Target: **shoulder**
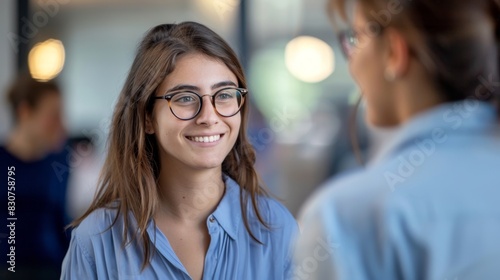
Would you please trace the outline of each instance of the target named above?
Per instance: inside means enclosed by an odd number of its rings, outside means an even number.
[[[275,199],[271,197],[262,195],[256,195],[256,205],[260,215],[264,220],[264,221],[270,225],[285,226],[296,226],[296,222],[294,218],[287,208]],[[244,202],[243,205],[246,205],[247,214],[250,221],[258,221],[257,213],[255,211],[251,196],[249,192],[242,189],[238,183],[227,175],[225,179],[228,189],[228,199],[231,203],[231,207],[241,207],[241,199],[243,198]]]
[[[2,154],[2,155],[7,153],[7,151],[5,147],[5,145],[1,144],[0,145],[0,154]]]
[[[408,215],[408,198],[403,191],[393,191],[385,181],[380,169],[361,170],[329,181],[314,193],[304,206],[299,216],[302,233],[297,242],[296,251],[296,260],[299,266],[306,267],[308,258],[316,253],[317,249],[335,256],[329,266],[324,264],[316,273],[323,275],[340,275],[347,279],[367,279],[372,278],[362,274],[367,270],[378,269],[395,242],[393,237],[398,236],[401,223],[412,222],[407,219],[402,219],[401,215]],[[362,255],[375,255],[381,256],[366,263]]]
[[[120,215],[117,219],[118,212],[116,209],[110,208],[99,208],[94,211],[87,216],[78,226],[73,229],[73,234],[76,239],[83,245],[90,245],[95,236],[102,235],[111,234],[112,231],[116,231],[116,228],[120,228],[121,233],[121,227],[123,220]]]
[[[344,227],[360,225],[364,227],[372,223],[366,223],[366,221],[374,221],[383,217],[388,213],[393,211],[388,209],[400,207],[398,205],[405,200],[406,195],[404,191],[395,191],[391,184],[384,175],[384,170],[388,169],[390,165],[382,165],[376,167],[363,170],[357,170],[348,174],[329,180],[316,191],[306,202],[302,208],[299,220],[302,221],[310,219],[327,223],[335,221]]]
[[[276,245],[280,243],[279,247],[288,249],[299,233],[298,223],[293,216],[285,206],[275,199],[271,197],[267,197],[259,196],[257,204],[260,214],[266,225],[261,224],[257,216],[254,211],[250,206],[251,202],[248,203],[249,223],[253,231],[257,238],[265,243],[270,242]]]
[[[15,158],[5,147],[4,145],[0,145],[0,160],[5,161],[10,161],[10,162],[14,160]]]
[[[284,205],[275,199],[271,197],[265,197],[261,196],[259,199],[259,209],[261,213],[270,224],[271,225],[295,226],[296,222],[294,217]]]
[[[100,208],[89,214],[78,226],[73,229],[71,241],[65,258],[62,264],[62,270],[61,279],[97,279],[97,275],[101,273],[106,273],[113,270],[116,265],[114,254],[115,248],[120,248],[122,228],[120,225],[123,219],[119,216],[113,224],[117,215],[117,210],[109,208]]]

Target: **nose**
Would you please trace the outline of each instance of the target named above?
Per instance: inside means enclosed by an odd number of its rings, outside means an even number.
[[[204,98],[203,102],[202,107],[199,114],[196,119],[196,124],[201,125],[210,126],[218,123],[219,119],[219,117],[212,103],[212,99],[210,95],[205,95],[201,97]]]

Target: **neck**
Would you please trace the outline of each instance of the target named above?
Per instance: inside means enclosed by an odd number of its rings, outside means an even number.
[[[405,123],[416,115],[421,113],[444,102],[445,101],[441,94],[429,83],[424,82],[422,78],[413,82],[405,82],[398,85],[397,86],[395,97],[396,111],[399,124]]]
[[[21,160],[26,161],[32,161],[37,160],[43,158],[47,152],[37,146],[35,141],[32,141],[27,130],[22,127],[21,125],[17,125],[7,139],[6,148],[8,151]]]
[[[222,179],[221,168],[202,170],[183,169],[180,164],[174,165],[166,165],[162,164],[159,180],[160,194],[160,208],[158,214],[165,218],[172,219],[177,222],[200,224],[204,224],[207,218],[215,209],[222,198],[225,190],[225,185]]]

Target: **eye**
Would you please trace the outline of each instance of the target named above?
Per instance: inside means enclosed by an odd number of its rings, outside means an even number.
[[[348,39],[350,44],[354,46],[355,46],[359,43],[357,33],[354,31],[350,31],[348,35]]]
[[[181,93],[174,95],[172,98],[172,102],[180,104],[188,104],[195,103],[197,102],[197,98],[192,94],[188,93]]]
[[[216,101],[227,101],[227,100],[235,98],[236,93],[231,91],[224,91],[219,93],[218,93],[216,97]]]

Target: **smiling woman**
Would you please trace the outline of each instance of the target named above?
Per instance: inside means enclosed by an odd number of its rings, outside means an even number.
[[[109,150],[96,198],[86,213],[72,224],[75,228],[69,250],[64,261],[62,279],[119,279],[133,277],[150,279],[288,279],[291,273],[290,245],[297,230],[296,222],[284,207],[269,196],[261,185],[254,169],[255,154],[246,137],[247,101],[246,81],[240,64],[233,51],[224,40],[205,26],[191,22],[155,26],[143,39],[115,109],[110,133]]]

